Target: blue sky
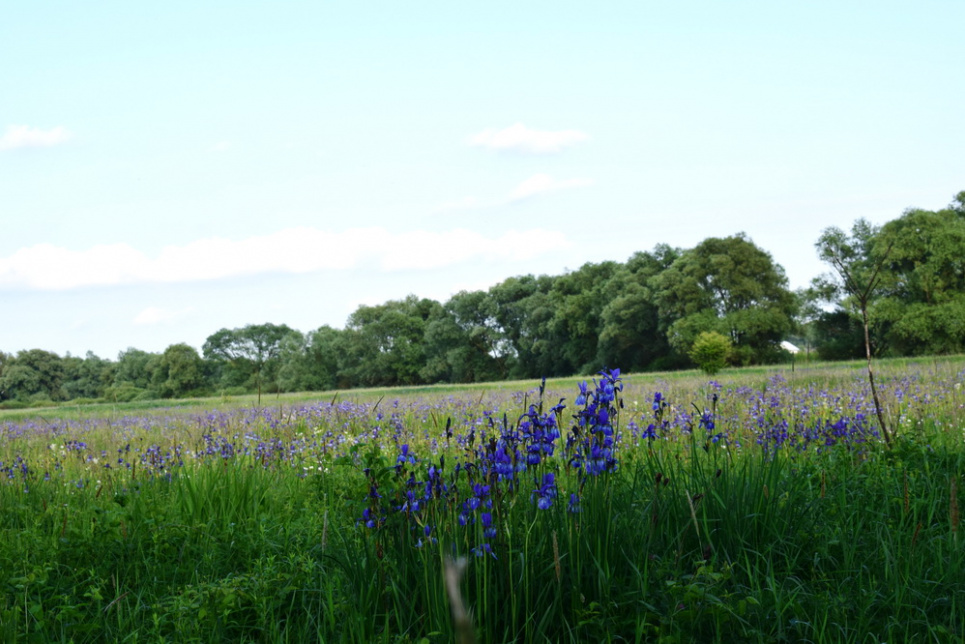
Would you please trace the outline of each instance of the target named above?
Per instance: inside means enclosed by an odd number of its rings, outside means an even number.
[[[794,288],[823,271],[812,245],[826,226],[848,227],[859,216],[881,224],[910,207],[941,208],[965,187],[965,42],[961,37],[965,3],[957,1],[666,2],[44,2],[4,2],[0,24],[0,350],[43,349],[112,358],[129,346],[157,352],[178,341],[198,347],[217,329],[271,321],[307,331],[325,324],[341,327],[355,307],[414,294],[443,301],[461,289],[483,289],[512,275],[564,272],[590,261],[618,260],[662,242],[689,248],[705,238],[744,232],[784,267]]]

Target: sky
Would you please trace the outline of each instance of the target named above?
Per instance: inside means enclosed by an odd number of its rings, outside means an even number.
[[[824,270],[813,245],[826,226],[849,228],[858,217],[882,225],[911,207],[940,209],[965,187],[965,43],[965,4],[959,0],[590,2],[278,1],[67,2],[2,0],[0,9],[0,352],[36,349],[114,359],[128,347],[157,352],[182,341],[199,348],[217,329],[272,322],[308,332],[326,324],[341,329],[355,308],[414,295],[444,301],[460,290],[485,289],[515,274],[561,274],[589,262],[618,261],[662,243],[689,249],[705,239],[743,232],[785,269],[791,288],[802,287]]]

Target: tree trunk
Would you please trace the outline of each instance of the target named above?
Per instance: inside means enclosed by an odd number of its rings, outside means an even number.
[[[876,412],[886,443],[890,447],[891,443],[889,431],[887,427],[884,419],[880,401],[875,384],[872,366],[872,359],[870,347],[870,338],[868,316],[866,303],[862,303],[862,312],[868,376]]]

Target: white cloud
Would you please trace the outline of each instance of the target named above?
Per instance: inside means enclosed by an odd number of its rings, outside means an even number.
[[[226,151],[232,147],[231,141],[221,141],[212,145],[209,149],[209,151],[217,152],[221,152]]]
[[[526,128],[522,123],[517,123],[500,131],[494,128],[484,130],[470,139],[470,145],[501,151],[508,151],[532,154],[555,154],[560,152],[565,148],[589,139],[588,135],[578,130],[543,131]]]
[[[593,184],[593,180],[582,178],[576,178],[558,181],[548,174],[543,173],[539,173],[525,180],[517,186],[507,199],[511,202],[522,200],[541,193],[554,191],[571,188],[588,186]]]
[[[20,148],[50,147],[62,144],[69,140],[72,134],[63,127],[58,126],[48,130],[44,130],[23,125],[12,125],[7,127],[6,131],[0,139],[0,150],[10,150]]]
[[[223,238],[200,239],[181,246],[167,246],[154,258],[127,244],[100,245],[83,250],[73,250],[48,244],[40,244],[19,250],[9,257],[0,258],[0,288],[26,288],[42,290],[63,290],[83,287],[143,283],[173,283],[220,279],[267,273],[306,273],[328,270],[343,271],[365,264],[372,264],[384,270],[436,269],[472,260],[505,261],[518,260],[568,247],[569,243],[561,232],[540,230],[509,231],[497,237],[489,237],[474,231],[459,229],[443,232],[416,231],[404,233],[391,233],[382,227],[358,228],[336,233],[305,227],[282,230],[268,235],[238,240]],[[154,320],[159,312],[142,311],[144,323]]]
[[[137,325],[156,325],[156,324],[173,322],[184,317],[194,309],[190,307],[184,309],[173,311],[156,307],[148,307],[142,311],[133,319],[133,323]]]

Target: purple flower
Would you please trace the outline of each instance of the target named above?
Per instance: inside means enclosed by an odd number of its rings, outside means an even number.
[[[555,475],[552,472],[544,474],[541,487],[535,489],[530,498],[535,499],[537,504],[538,509],[543,510],[549,509],[552,505],[553,500],[557,494],[557,489],[555,483]]]

